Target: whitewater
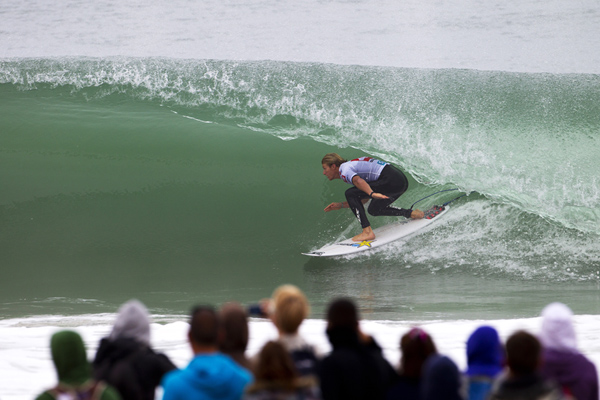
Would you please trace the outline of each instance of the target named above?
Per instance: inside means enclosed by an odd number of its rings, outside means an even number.
[[[56,379],[50,355],[49,339],[52,334],[63,329],[74,329],[81,334],[86,346],[89,358],[93,359],[99,340],[109,334],[116,314],[102,314],[65,317],[41,316],[16,320],[0,320],[0,371],[7,377],[2,386],[2,399],[12,399],[31,398],[55,384]],[[477,327],[484,325],[496,327],[503,341],[516,330],[525,330],[537,334],[541,325],[541,317],[515,320],[430,321],[418,323],[408,321],[400,323],[388,321],[361,321],[361,330],[375,338],[382,348],[385,357],[396,368],[400,361],[399,342],[401,336],[413,327],[419,326],[430,334],[440,353],[448,356],[455,361],[461,370],[466,370],[466,340]],[[185,367],[193,355],[186,338],[189,325],[176,316],[154,315],[155,322],[151,324],[151,340],[153,348],[167,355],[180,368]],[[573,321],[580,349],[597,365],[600,361],[600,345],[597,340],[600,330],[600,316],[575,316]],[[277,338],[277,330],[270,321],[251,318],[247,356],[254,356],[266,342]],[[325,321],[308,319],[300,327],[300,334],[321,352],[326,354],[331,348],[324,333],[326,326]]]
[[[51,334],[59,329],[75,329],[83,335],[91,359],[100,338],[110,331],[116,308],[130,297],[142,300],[153,314],[152,344],[183,367],[191,356],[185,337],[188,308],[197,303],[221,304],[233,300],[247,305],[269,296],[278,285],[291,282],[306,292],[314,312],[301,328],[307,339],[328,351],[323,318],[328,302],[337,295],[356,298],[363,318],[363,328],[380,342],[390,363],[399,363],[398,338],[413,325],[430,331],[440,351],[465,369],[465,339],[479,324],[496,326],[503,340],[518,328],[538,333],[540,311],[550,302],[561,301],[573,308],[580,350],[597,364],[600,360],[600,182],[600,6],[593,0],[575,2],[527,0],[521,2],[348,0],[252,1],[65,1],[54,2],[5,0],[0,7],[0,314],[0,399],[27,399],[55,383],[48,346]],[[323,181],[318,160],[332,150],[348,157],[371,155],[395,164],[408,173],[409,191],[395,204],[405,207],[432,193],[455,188],[419,203],[423,208],[463,195],[442,219],[418,235],[364,255],[328,260],[310,260],[300,254],[356,232],[356,222],[349,213],[322,213],[326,203],[341,200],[345,186]],[[268,321],[252,319],[249,356],[276,333]],[[373,218],[374,226],[392,221]]]

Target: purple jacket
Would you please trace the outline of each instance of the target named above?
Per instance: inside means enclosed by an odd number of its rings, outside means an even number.
[[[578,400],[599,400],[598,378],[595,365],[583,355],[577,352],[546,349],[543,355],[543,362],[541,372],[544,376],[555,381],[562,388],[564,392],[572,394]]]

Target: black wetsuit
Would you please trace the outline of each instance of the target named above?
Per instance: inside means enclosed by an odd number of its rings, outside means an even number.
[[[409,219],[413,210],[392,207],[391,204],[403,194],[408,189],[408,182],[404,173],[394,166],[387,164],[383,169],[378,179],[374,181],[368,182],[371,188],[374,192],[383,194],[389,197],[388,199],[372,199],[368,207],[369,214],[376,216],[402,216]],[[351,209],[359,220],[363,229],[369,227],[370,223],[367,218],[363,204],[361,200],[369,198],[368,194],[359,189],[354,186],[345,192],[346,199]]]

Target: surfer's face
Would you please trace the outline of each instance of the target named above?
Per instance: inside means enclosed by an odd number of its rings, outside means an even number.
[[[338,166],[334,164],[330,166],[326,165],[327,164],[322,164],[323,170],[323,175],[327,176],[328,179],[331,180],[339,178],[339,170]]]

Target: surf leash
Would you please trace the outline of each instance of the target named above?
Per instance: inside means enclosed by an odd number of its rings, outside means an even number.
[[[423,200],[424,200],[435,195],[440,193],[460,190],[457,188],[453,188],[455,189],[448,189],[439,191],[429,195],[423,198],[418,200],[410,206],[411,211],[415,205]],[[464,194],[442,205],[444,206],[441,207],[444,207],[453,201],[456,200],[461,197],[465,196],[467,194]]]
[[[461,198],[467,196],[467,193],[464,194],[453,199],[443,204],[442,207],[444,207],[451,203],[452,202]]]

